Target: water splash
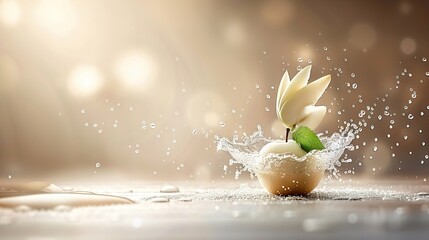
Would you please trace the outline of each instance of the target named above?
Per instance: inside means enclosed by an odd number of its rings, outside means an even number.
[[[271,142],[278,141],[273,139],[266,138],[263,133],[261,126],[257,125],[257,130],[248,136],[245,133],[241,138],[237,135],[233,136],[232,140],[216,136],[217,150],[221,150],[230,153],[233,159],[230,160],[230,164],[243,164],[243,171],[248,171],[254,174],[259,171],[266,171],[275,166],[279,166],[285,161],[294,161],[298,162],[309,161],[315,161],[314,164],[317,168],[330,171],[336,177],[338,177],[338,171],[337,167],[341,166],[341,162],[350,162],[350,159],[341,158],[345,150],[354,150],[352,142],[360,131],[356,125],[352,124],[348,124],[338,133],[334,133],[330,136],[319,135],[320,139],[326,148],[320,151],[314,150],[301,157],[298,157],[290,153],[278,154],[273,153],[263,157],[259,153],[263,146]]]

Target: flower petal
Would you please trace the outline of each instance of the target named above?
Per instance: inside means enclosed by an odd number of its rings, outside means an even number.
[[[307,85],[310,75],[312,65],[308,65],[295,75],[290,83],[286,89],[283,93],[281,97],[281,104],[280,106],[302,88]]]
[[[314,105],[322,95],[329,84],[331,78],[329,74],[315,81],[300,89],[297,93],[292,96],[281,106],[279,114],[284,124],[289,127],[292,127],[305,117],[304,109],[305,107]]]
[[[278,116],[279,114],[279,112],[281,104],[281,98],[289,84],[290,84],[290,78],[288,72],[289,71],[286,71],[283,76],[280,82],[277,95],[276,106],[276,111]]]
[[[305,126],[313,130],[318,126],[323,119],[326,113],[326,106],[308,106],[304,108],[304,115],[307,115],[299,122],[296,124],[300,126]]]

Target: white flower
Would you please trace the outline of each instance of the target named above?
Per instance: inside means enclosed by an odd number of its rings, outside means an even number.
[[[293,129],[297,126],[306,126],[314,130],[322,120],[326,112],[326,106],[314,106],[330,83],[331,76],[327,75],[316,80],[308,84],[309,76],[310,78],[311,65],[309,65],[296,74],[294,78],[290,80],[288,72],[286,71],[280,83],[277,96],[276,110],[278,118],[283,124],[287,128]]]

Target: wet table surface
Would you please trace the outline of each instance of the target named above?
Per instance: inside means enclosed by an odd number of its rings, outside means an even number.
[[[127,197],[137,204],[125,205],[77,207],[59,206],[53,209],[33,209],[23,206],[10,209],[0,208],[0,239],[345,239],[349,240],[354,239],[429,239],[429,185],[422,181],[363,181],[355,180],[350,182],[326,181],[308,196],[279,197],[267,194],[257,182],[222,182],[206,184],[192,183],[170,183],[178,188],[180,192],[160,193],[162,184],[154,183],[137,183],[101,185],[86,184],[74,185],[56,184],[68,192],[83,191]]]

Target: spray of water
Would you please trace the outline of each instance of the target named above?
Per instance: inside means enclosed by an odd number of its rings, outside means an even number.
[[[330,171],[336,177],[338,177],[338,167],[344,162],[349,162],[352,160],[342,158],[344,151],[347,150],[353,151],[354,147],[351,143],[359,132],[359,128],[353,124],[348,124],[338,133],[334,133],[330,136],[319,136],[326,149],[320,151],[314,150],[301,157],[298,157],[290,153],[278,154],[273,153],[263,157],[259,153],[262,147],[268,143],[277,140],[266,138],[263,133],[261,126],[258,126],[256,131],[249,136],[245,134],[241,137],[237,135],[233,136],[232,140],[218,136],[216,137],[217,149],[228,152],[232,157],[231,164],[243,164],[243,171],[248,171],[252,173],[263,171],[267,171],[276,166],[281,165],[285,161],[294,161],[298,162],[309,161],[314,161],[314,166],[320,169]]]

